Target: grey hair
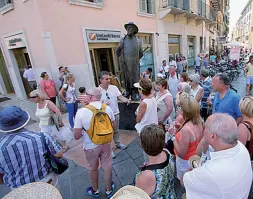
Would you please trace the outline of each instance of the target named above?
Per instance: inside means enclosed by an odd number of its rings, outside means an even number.
[[[230,81],[228,75],[220,73],[219,73],[215,75],[215,77],[219,77],[219,79],[224,85],[228,86]]]
[[[99,74],[99,79],[103,79],[101,78],[105,75],[109,75],[109,72],[107,71],[101,71]]]
[[[92,87],[94,88],[90,88],[88,91],[89,94],[93,95],[95,99],[100,100],[102,96],[102,92],[100,88],[96,87]]]
[[[189,84],[185,82],[181,82],[183,83],[180,83],[182,87],[180,88],[182,88],[182,92],[184,92],[190,94],[191,94],[191,88]]]
[[[37,96],[42,100],[44,100],[49,99],[48,95],[43,91],[39,89],[35,89],[37,90],[33,90],[30,94],[29,93],[30,97],[34,97]]]
[[[234,118],[227,114],[217,113],[218,114],[213,114],[211,121],[208,126],[208,132],[216,134],[219,139],[225,144],[227,144],[232,145],[237,143],[238,137],[238,133],[236,121],[235,122]]]

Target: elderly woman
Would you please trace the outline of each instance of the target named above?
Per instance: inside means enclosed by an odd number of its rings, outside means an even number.
[[[55,84],[53,80],[50,79],[48,74],[46,73],[48,72],[42,72],[40,77],[43,79],[40,81],[40,90],[44,91],[46,93],[50,100],[51,101],[55,104],[56,104],[56,99],[57,93],[55,88]]]
[[[61,89],[59,93],[59,94],[61,98],[65,103],[68,114],[69,123],[73,131],[74,125],[74,118],[76,114],[78,107],[77,98],[75,92],[76,91],[75,84],[75,78],[73,74],[71,73],[69,73],[67,77],[67,83],[64,84]]]
[[[203,96],[204,92],[203,88],[199,85],[200,83],[200,76],[197,74],[192,74],[194,75],[190,75],[189,79],[191,88],[192,89],[192,93],[195,98],[199,103],[201,106],[201,100]]]
[[[185,172],[189,169],[188,161],[191,156],[196,154],[197,147],[199,143],[203,136],[202,131],[203,133],[203,126],[202,121],[200,115],[200,107],[198,103],[194,97],[186,93],[181,93],[179,96],[179,102],[178,104],[180,108],[182,114],[185,121],[184,121],[183,125],[177,124],[173,126],[175,127],[170,127],[168,131],[171,135],[171,140],[173,141],[175,154],[176,154],[176,158],[177,178],[180,180],[183,176]]]
[[[53,132],[54,128],[55,130],[55,125],[53,120],[52,118],[52,114],[54,113],[58,116],[59,120],[59,127],[60,127],[64,126],[62,118],[62,115],[60,111],[56,106],[54,103],[49,100],[47,100],[47,96],[45,92],[38,89],[33,91],[30,94],[30,98],[34,100],[33,101],[37,103],[37,107],[36,111],[35,116],[39,118],[40,122],[39,121],[39,126],[41,130],[41,132],[44,132],[49,134],[53,136],[54,134],[59,138],[62,136],[58,135],[57,136],[57,132]],[[66,142],[64,142],[60,144],[62,144],[63,150],[66,150]]]
[[[166,79],[159,79],[161,80],[157,80],[156,85],[158,92],[156,96],[157,107],[158,123],[159,125],[164,127],[168,122],[170,118],[174,120],[175,116],[175,114],[173,102],[173,98],[171,94],[168,90],[168,84]]]
[[[172,156],[164,147],[165,137],[165,132],[158,126],[153,124],[144,127],[140,135],[141,146],[145,152],[148,156],[148,160],[146,164],[141,169],[137,174],[135,180],[135,185],[146,192],[151,198],[164,198],[175,199],[177,198],[174,189],[174,162]]]

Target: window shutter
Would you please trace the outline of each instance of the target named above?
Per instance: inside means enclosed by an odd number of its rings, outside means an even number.
[[[140,8],[140,12],[144,12],[147,13],[147,0],[139,0]]]

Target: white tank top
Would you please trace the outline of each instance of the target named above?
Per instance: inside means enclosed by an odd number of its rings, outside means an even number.
[[[155,98],[153,97],[149,99],[145,99],[141,102],[145,102],[147,106],[147,108],[142,118],[142,119],[138,125],[137,129],[138,133],[140,133],[143,127],[147,125],[154,124],[158,124],[157,109],[157,103]],[[137,108],[137,113],[139,109],[140,108]]]
[[[47,104],[43,107],[45,108],[39,108],[39,104],[37,102],[37,109],[35,115],[37,117],[40,119],[40,124],[39,122],[40,127],[42,125],[48,126],[49,124],[49,120],[51,116],[51,111],[48,107],[47,105],[49,104],[45,103]]]
[[[198,87],[195,89],[193,90],[192,88],[192,93],[194,97],[195,98],[198,92],[201,87],[199,84]],[[201,105],[201,99],[198,103]]]

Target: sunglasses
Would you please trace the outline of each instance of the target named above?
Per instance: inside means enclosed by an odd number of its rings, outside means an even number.
[[[33,96],[29,97],[33,99],[38,97],[37,94],[36,96]]]
[[[108,94],[107,92],[106,95],[107,99],[111,99],[110,98]]]

